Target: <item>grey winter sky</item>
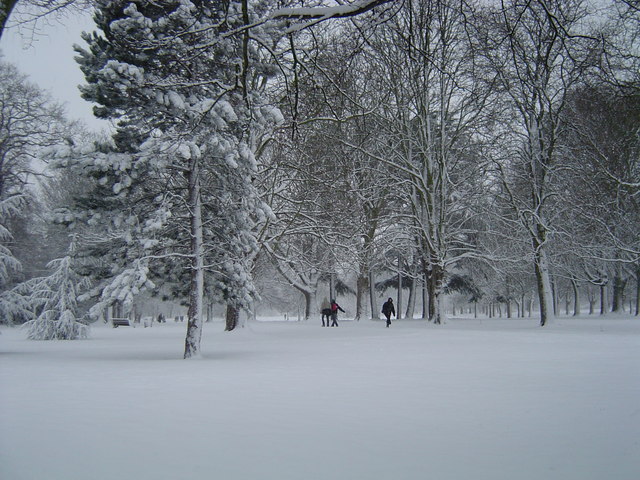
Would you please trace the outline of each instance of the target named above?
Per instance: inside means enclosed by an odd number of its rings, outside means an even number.
[[[13,27],[6,30],[0,40],[0,47],[4,60],[15,64],[21,72],[29,76],[30,80],[44,90],[48,91],[52,98],[66,106],[69,119],[81,119],[93,130],[101,130],[107,127],[109,123],[94,118],[91,112],[92,105],[81,98],[77,86],[84,82],[82,74],[74,60],[75,53],[72,47],[74,43],[83,45],[80,35],[83,30],[90,31],[94,29],[91,15],[89,11],[84,14],[68,15],[60,20],[50,19],[45,23],[39,24],[36,33],[29,27]]]

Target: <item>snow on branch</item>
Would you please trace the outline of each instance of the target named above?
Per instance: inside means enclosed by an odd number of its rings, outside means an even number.
[[[269,19],[314,20],[313,24],[330,19],[353,17],[367,12],[379,6],[396,1],[394,0],[359,0],[349,4],[342,5],[331,7],[301,7],[283,8],[276,10]],[[310,25],[304,24],[299,27],[301,29]]]

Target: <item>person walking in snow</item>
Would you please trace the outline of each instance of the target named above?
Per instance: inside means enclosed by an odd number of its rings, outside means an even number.
[[[334,327],[332,326],[338,327],[337,316],[338,318],[338,310],[343,312],[344,313],[346,312],[338,305],[334,299],[332,299],[331,302],[331,316],[332,322],[331,326]]]
[[[325,297],[322,302],[321,307],[322,326],[325,327],[323,326],[329,327],[330,325],[330,320],[332,312],[331,305],[331,304],[327,298]],[[326,319],[326,326],[325,323],[325,317]]]
[[[388,300],[383,304],[382,311],[386,318],[386,328],[390,327],[391,323],[390,319],[391,315],[396,316],[396,314],[392,298],[388,298]]]

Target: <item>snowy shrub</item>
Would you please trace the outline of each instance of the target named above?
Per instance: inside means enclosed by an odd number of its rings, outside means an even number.
[[[89,281],[74,271],[72,257],[67,255],[66,257],[52,261],[46,266],[54,271],[50,276],[33,279],[22,285],[28,295],[26,299],[34,318],[26,323],[27,337],[32,340],[71,340],[88,337],[89,326],[79,320],[78,296],[89,287]]]

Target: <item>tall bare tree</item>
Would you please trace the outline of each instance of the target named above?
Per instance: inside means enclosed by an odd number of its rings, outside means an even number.
[[[15,228],[17,224],[14,220],[24,215],[28,210],[28,204],[33,204],[33,187],[44,168],[42,160],[44,150],[72,136],[72,127],[65,121],[63,107],[55,103],[43,92],[33,84],[11,64],[0,61],[0,312],[5,319],[9,320],[18,304],[7,299],[8,289],[18,277],[14,276],[22,267],[16,255],[17,247],[24,242],[22,238],[16,238]],[[30,256],[36,256],[34,251]]]
[[[601,45],[597,38],[589,36],[584,29],[589,13],[583,0],[562,0],[557,2],[508,0],[502,2],[500,9],[492,12],[482,21],[476,20],[477,26],[483,29],[481,36],[484,42],[486,57],[494,70],[500,86],[500,94],[509,101],[506,108],[518,119],[509,126],[514,129],[503,134],[509,145],[504,144],[504,152],[509,152],[497,164],[497,175],[501,180],[509,202],[520,224],[528,233],[531,242],[540,308],[540,325],[546,325],[554,315],[549,255],[551,237],[555,230],[554,209],[558,199],[554,186],[554,177],[560,172],[558,140],[563,128],[562,115],[567,103],[567,93],[579,83],[590,68],[596,64]]]
[[[395,173],[397,194],[404,197],[405,209],[397,211],[395,221],[405,224],[419,245],[420,258],[427,280],[429,319],[435,323],[442,323],[444,315],[442,304],[447,271],[473,247],[468,241],[467,222],[471,213],[463,204],[474,197],[473,190],[479,177],[478,162],[471,162],[471,140],[474,130],[480,128],[487,92],[484,76],[477,69],[464,24],[472,8],[465,2],[440,0],[430,2],[406,1],[394,18],[378,29],[371,39],[371,59],[379,69],[380,88],[388,94],[376,112],[383,128],[387,151],[379,156]]]

